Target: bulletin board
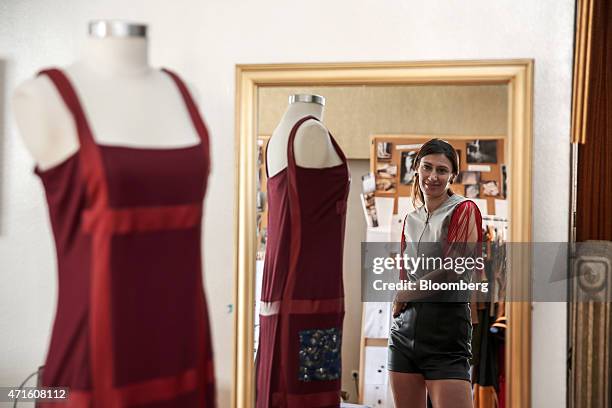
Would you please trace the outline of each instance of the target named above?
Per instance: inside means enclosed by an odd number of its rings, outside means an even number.
[[[507,200],[507,176],[505,140],[505,136],[437,135],[372,135],[370,149],[370,170],[375,175],[376,183],[375,197],[383,197],[394,198],[394,214],[398,213],[398,197],[411,197],[414,183],[414,174],[410,171],[409,167],[416,154],[423,143],[434,138],[440,138],[450,143],[458,153],[460,174],[451,186],[452,191],[467,198],[485,200],[489,215],[496,215],[496,205],[500,205],[499,200]]]

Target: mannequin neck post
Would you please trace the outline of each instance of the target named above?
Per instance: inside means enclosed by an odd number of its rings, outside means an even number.
[[[316,103],[299,102],[295,102],[288,105],[284,115],[284,118],[294,122],[306,116],[313,116],[322,121],[324,112],[324,106]]]
[[[151,70],[149,63],[148,50],[148,40],[144,37],[106,37],[102,38],[90,37],[84,43],[80,60],[90,69],[96,72],[106,75],[116,75],[135,76],[145,74]]]

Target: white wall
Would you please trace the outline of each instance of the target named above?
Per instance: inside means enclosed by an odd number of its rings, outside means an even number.
[[[534,241],[554,241],[567,236],[569,182],[569,129],[574,1],[565,0],[473,0],[469,2],[434,0],[353,0],[289,2],[283,0],[155,1],[83,1],[3,0],[0,4],[0,60],[7,61],[7,74],[0,101],[19,83],[41,66],[66,64],[76,57],[77,45],[84,35],[87,21],[93,18],[125,18],[148,22],[152,28],[152,63],[174,67],[199,90],[202,108],[211,131],[214,163],[208,198],[205,234],[206,285],[214,332],[220,407],[229,406],[233,323],[226,306],[232,302],[233,275],[234,135],[234,64],[239,63],[369,61],[522,58],[535,58]],[[30,173],[32,163],[17,134],[10,112],[3,112],[8,121],[2,124],[0,146],[0,268],[3,279],[0,290],[0,385],[15,385],[43,361],[55,303],[54,256],[41,186]],[[535,305],[533,324],[533,407],[565,406],[565,305]]]

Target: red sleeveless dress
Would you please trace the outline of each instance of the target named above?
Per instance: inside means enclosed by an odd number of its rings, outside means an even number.
[[[42,387],[70,386],[70,401],[61,407],[115,408],[132,407],[162,408],[215,406],[215,386],[209,322],[202,283],[201,234],[202,208],[209,170],[209,150],[207,130],[186,87],[174,73],[164,70],[176,85],[184,100],[200,142],[195,146],[166,149],[97,145],[75,90],[61,70],[51,69],[40,72],[51,79],[74,118],[80,146],[78,151],[61,163],[47,170],[34,169],[44,185],[57,254],[58,270],[58,302],[51,340],[43,372]],[[42,407],[57,407],[46,403]]]
[[[262,287],[260,319],[260,336],[257,360],[257,408],[280,407],[339,407],[341,376],[341,341],[344,312],[343,273],[343,250],[346,206],[350,180],[345,156],[331,135],[333,145],[343,164],[326,168],[307,168],[296,165],[293,150],[294,139],[299,126],[314,116],[308,116],[298,121],[291,130],[288,141],[288,167],[268,180],[268,235]]]

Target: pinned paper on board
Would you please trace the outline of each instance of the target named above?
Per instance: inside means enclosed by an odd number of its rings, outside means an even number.
[[[391,303],[387,302],[364,302],[364,337],[371,338],[387,338],[389,334],[390,316],[391,316],[390,307]]]
[[[378,224],[379,226],[387,229],[390,228],[392,219],[394,203],[394,198],[382,197],[375,197],[376,212],[378,216]]]
[[[364,356],[365,360],[364,369],[364,384],[387,384],[388,379],[387,362],[387,347],[369,346],[365,348]]]
[[[487,200],[485,199],[474,198],[470,198],[478,207],[481,213],[481,215],[489,215],[488,211],[488,207]]]
[[[467,169],[468,171],[485,172],[491,172],[491,166],[489,165],[481,165],[469,164]]]
[[[398,204],[397,213],[403,221],[403,219],[407,214],[415,210],[411,197],[399,197],[398,200]]]
[[[508,201],[506,200],[495,199],[495,213],[496,217],[500,217],[503,218],[508,219]]]

